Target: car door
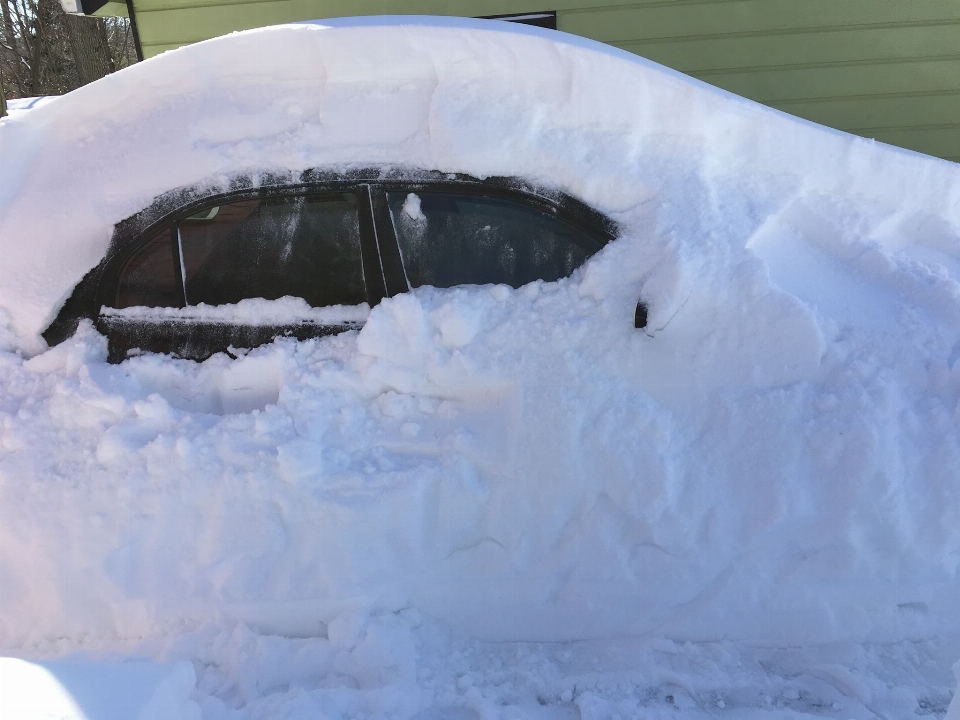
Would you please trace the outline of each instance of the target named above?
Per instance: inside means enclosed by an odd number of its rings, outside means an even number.
[[[538,280],[550,282],[569,276],[612,237],[612,229],[598,213],[567,198],[566,204],[491,183],[383,184],[373,188],[372,204],[380,229],[383,269],[388,282],[402,282],[405,289],[426,286],[445,288],[468,284],[504,284],[517,288]]]
[[[182,200],[203,193],[199,188],[179,192],[159,206],[178,209],[158,212],[151,207],[117,226],[114,249],[98,268],[82,281],[44,336],[53,344],[72,334],[80,317],[92,317],[109,342],[109,359],[115,363],[139,352],[160,352],[201,361],[215,353],[254,347],[283,336],[305,339],[361,327],[369,310],[384,297],[422,286],[448,287],[467,284],[506,284],[517,288],[534,280],[554,281],[567,276],[615,235],[615,227],[606,217],[560,192],[540,194],[516,179],[480,179],[431,173],[389,175],[377,170],[356,173],[351,180],[305,172],[299,185],[252,188],[198,200]],[[134,222],[139,229],[129,233],[126,224]]]
[[[341,332],[361,325],[370,307],[380,301],[385,292],[370,208],[370,189],[367,183],[337,188],[286,189],[213,199],[132,244],[110,262],[101,282],[97,328],[108,338],[110,359],[115,362],[139,351],[165,352],[199,361],[217,352],[254,347],[281,335],[303,339]]]

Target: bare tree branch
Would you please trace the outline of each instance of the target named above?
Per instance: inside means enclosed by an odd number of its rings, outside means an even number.
[[[124,18],[104,18],[69,16],[60,7],[59,0],[0,0],[0,78],[8,97],[24,97],[63,93],[136,62],[136,55],[128,20]]]

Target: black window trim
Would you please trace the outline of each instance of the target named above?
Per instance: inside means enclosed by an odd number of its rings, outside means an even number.
[[[389,181],[378,184],[376,191],[380,197],[383,209],[378,216],[384,230],[383,235],[389,234],[389,243],[381,251],[385,266],[389,263],[393,269],[394,281],[402,288],[399,292],[406,292],[412,289],[403,262],[394,221],[387,202],[387,193],[434,193],[452,195],[477,196],[514,202],[537,209],[560,220],[577,229],[595,243],[590,256],[597,252],[613,237],[597,232],[598,228],[591,221],[596,216],[603,217],[582,203],[577,203],[579,212],[568,206],[563,212],[558,205],[541,196],[519,192],[513,188],[494,183],[483,187],[483,192],[478,192],[477,186],[467,182],[415,182]]]
[[[180,221],[210,206],[243,200],[270,197],[291,197],[328,192],[356,192],[359,197],[358,205],[363,273],[369,303],[373,308],[381,299],[410,291],[386,198],[386,192],[437,192],[478,195],[520,202],[556,216],[596,240],[598,250],[617,236],[619,229],[616,223],[579,200],[559,190],[516,177],[475,178],[469,175],[403,168],[374,166],[346,170],[312,169],[297,173],[281,173],[237,176],[226,189],[197,185],[172,191],[157,197],[147,208],[117,224],[108,250],[103,260],[82,279],[43,335],[49,345],[56,345],[72,335],[81,319],[98,322],[101,307],[113,305],[120,270],[132,255],[166,226],[170,226],[172,251],[179,266],[179,243],[174,235]]]
[[[519,13],[513,13],[493,15],[478,16],[478,19],[500,20],[514,23],[530,25],[552,30],[557,30],[557,15],[556,11],[544,10],[546,11],[534,11]]]
[[[180,307],[185,308],[188,304],[187,300],[183,254],[182,236],[179,222],[170,225],[170,239],[173,256],[175,280],[180,301]],[[118,282],[120,273],[116,274],[116,282]],[[116,285],[114,291],[114,298],[116,291]]]

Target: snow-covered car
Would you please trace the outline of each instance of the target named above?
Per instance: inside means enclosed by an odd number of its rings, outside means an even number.
[[[896,718],[946,712],[960,636],[960,166],[825,128],[734,96],[610,46],[536,28],[462,19],[372,18],[276,27],[230,35],[168,52],[0,122],[0,652],[32,660],[145,658],[172,664],[160,674],[188,718],[450,718],[771,717]],[[524,229],[526,246],[500,244],[494,256],[477,258],[492,207]],[[321,252],[303,248],[290,220],[332,227]],[[213,325],[230,351],[196,362],[134,347],[207,355]],[[259,249],[264,234],[275,241],[269,274]],[[345,332],[299,340],[292,334],[349,326]],[[645,329],[635,329],[639,298],[649,311]],[[312,284],[327,261],[331,285]]]
[[[135,351],[165,352],[200,361],[217,352],[256,347],[279,336],[307,339],[358,328],[369,311],[384,298],[424,286],[447,288],[465,284],[501,284],[516,288],[535,281],[552,282],[568,276],[615,235],[613,222],[565,193],[536,187],[518,178],[477,179],[445,173],[377,168],[343,173],[305,170],[294,177],[232,177],[230,192],[211,195],[201,187],[175,190],[160,197],[149,207],[117,225],[108,253],[75,289],[43,337],[53,345],[73,334],[82,318],[90,319],[110,341],[110,359],[120,361]]]

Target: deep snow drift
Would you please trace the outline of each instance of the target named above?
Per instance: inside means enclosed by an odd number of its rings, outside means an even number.
[[[0,357],[0,647],[19,655],[49,657],[80,650],[195,660],[204,716],[413,715],[427,707],[460,707],[482,715],[530,701],[597,718],[684,705],[666,685],[717,674],[750,689],[735,697],[705,681],[684,691],[695,708],[748,708],[889,718],[946,708],[960,632],[960,167],[811,125],[715,90],[643,60],[577,38],[491,23],[437,20],[402,26],[378,19],[335,27],[289,26],[230,36],[166,54],[0,123],[0,338],[10,351]],[[524,177],[560,188],[616,218],[624,233],[568,280],[522,288],[423,289],[382,302],[359,332],[303,343],[282,340],[232,361],[222,355],[200,364],[147,355],[106,366],[104,340],[89,327],[46,353],[38,336],[75,284],[106,250],[113,224],[173,187],[205,181],[218,186],[240,171],[338,166],[348,162]],[[524,659],[437,628],[490,641],[574,641],[572,661],[538,647],[522,693]],[[641,295],[652,310],[646,333],[632,328],[634,306]],[[590,685],[583,651],[609,671]],[[687,658],[658,681],[655,658]],[[809,648],[769,658],[753,646]],[[770,691],[759,667],[787,679]]]

